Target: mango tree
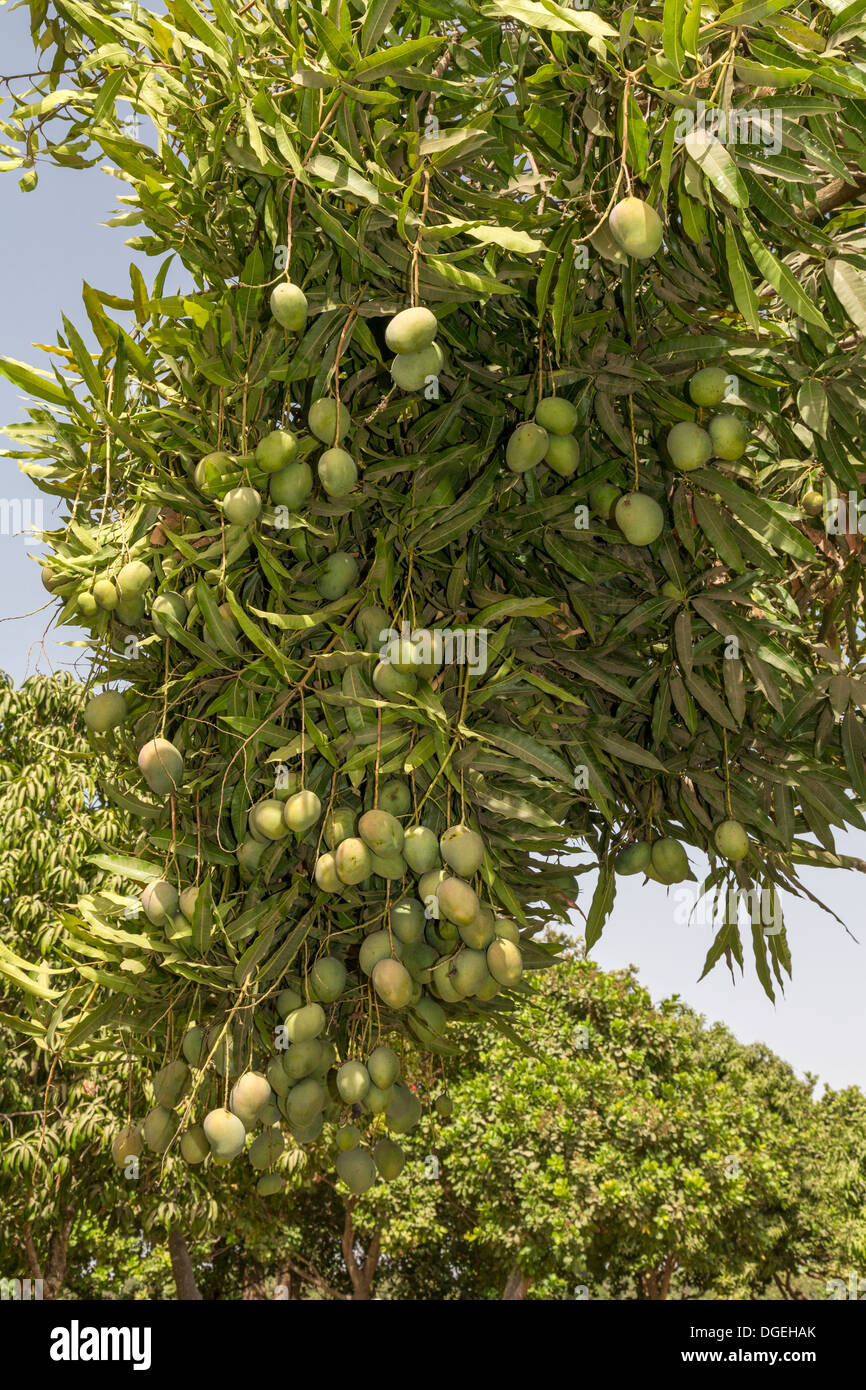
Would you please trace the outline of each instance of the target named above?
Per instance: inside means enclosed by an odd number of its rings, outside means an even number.
[[[833,828],[864,825],[859,409],[866,302],[862,243],[863,43],[856,17],[673,4],[588,11],[526,0],[248,4],[170,0],[162,14],[101,1],[31,0],[32,30],[47,69],[5,114],[6,151],[27,192],[45,160],[75,169],[106,159],[123,190],[113,225],[134,229],[129,245],[161,260],[150,282],[132,265],[129,290],[84,288],[91,342],[64,316],[50,374],[7,360],[1,370],[37,400],[10,454],[66,507],[44,568],[60,624],[86,627],[91,658],[93,740],[114,759],[100,793],[134,824],[110,865],[128,886],[112,903],[84,896],[63,940],[73,973],[49,1039],[60,1050],[91,1028],[110,1046],[130,1045],[154,1078],[154,1105],[116,1137],[116,1160],[180,1150],[190,1166],[230,1164],[247,1144],[263,1195],[280,1190],[283,1147],[329,1141],[339,1175],[356,1195],[401,1171],[400,1138],[422,1115],[411,1059],[446,1049],[449,1020],[506,1028],[529,971],[554,959],[538,935],[575,905],[575,869],[554,862],[577,845],[600,867],[586,928],[592,946],[613,906],[616,873],[643,873],[650,896],[693,878],[687,847],[709,856],[701,890],[722,910],[707,964],[744,959],[737,904],[750,892],[754,964],[768,994],[791,967],[775,895],[803,891],[801,865],[844,866]]]

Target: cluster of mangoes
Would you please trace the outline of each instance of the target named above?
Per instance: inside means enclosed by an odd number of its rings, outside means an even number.
[[[736,461],[744,454],[749,438],[748,428],[739,417],[731,413],[721,413],[712,416],[705,429],[701,424],[691,421],[680,421],[671,428],[666,437],[666,450],[673,465],[686,472],[705,466],[712,457],[728,462]],[[713,409],[722,404],[726,393],[727,378],[723,367],[711,366],[700,370],[690,378],[688,385],[692,402],[700,408]]]
[[[433,1051],[443,1043],[452,1009],[469,999],[483,1003],[520,984],[524,966],[518,927],[482,902],[472,882],[484,863],[485,847],[480,833],[465,824],[452,825],[439,836],[426,824],[405,824],[413,808],[409,785],[393,778],[380,785],[376,806],[360,814],[343,802],[324,808],[318,794],[291,781],[280,789],[285,798],[265,797],[249,808],[248,837],[238,848],[238,861],[253,874],[263,849],[293,833],[311,868],[311,892],[321,894],[324,912],[332,899],[357,925],[335,928],[299,973],[285,976],[276,1003],[275,1030],[284,1029],[285,1049],[278,1044],[261,1071],[251,1070],[235,1078],[240,1049],[226,1023],[191,1027],[184,1038],[183,1057],[162,1070],[154,1085],[154,1105],[140,1128],[127,1127],[116,1138],[112,1153],[120,1167],[138,1145],[162,1154],[179,1131],[178,1105],[188,1091],[190,1066],[235,1080],[227,1107],[211,1103],[201,1123],[187,1127],[180,1138],[181,1154],[191,1164],[212,1155],[217,1163],[228,1162],[246,1147],[246,1134],[261,1127],[248,1152],[253,1167],[271,1168],[284,1150],[283,1123],[298,1146],[317,1142],[326,1123],[335,1128],[338,1174],[355,1193],[366,1190],[379,1175],[390,1180],[402,1169],[403,1152],[375,1123],[377,1116],[391,1133],[407,1133],[422,1117],[419,1099],[399,1077],[399,1059],[381,1040],[364,1059],[347,1039],[355,1035],[349,1022],[367,1018],[364,1035],[411,1037]],[[190,941],[200,886],[153,879],[140,892],[141,912],[173,942]],[[183,775],[161,745],[143,766],[151,786],[164,786]],[[376,1134],[362,1146],[358,1124],[367,1118]],[[262,1193],[279,1188],[269,1172],[260,1183]],[[450,1103],[440,1096],[435,1108],[444,1117]]]
[[[264,434],[251,457],[253,466],[268,476],[268,497],[272,505],[297,513],[313,491],[314,474],[307,460],[298,458],[299,440],[291,430],[279,428]],[[308,413],[308,427],[315,438],[328,446],[317,461],[318,478],[327,499],[341,500],[353,492],[358,480],[358,469],[354,457],[341,445],[352,424],[348,409],[333,397],[322,397],[313,402]],[[242,461],[223,451],[214,451],[202,458],[195,468],[194,483],[205,496],[219,498],[223,514],[232,525],[249,526],[262,514],[263,498],[259,489],[248,485],[228,486],[242,478]]]
[[[561,477],[570,478],[576,471],[580,461],[580,452],[578,442],[573,432],[578,422],[578,413],[573,404],[565,398],[552,396],[539,399],[534,419],[518,425],[509,438],[506,448],[506,464],[511,471],[519,474],[529,471],[543,462]]]
[[[187,1165],[195,1168],[209,1158],[217,1166],[225,1166],[243,1154],[259,1174],[257,1193],[265,1197],[285,1189],[285,1177],[275,1170],[287,1146],[282,1125],[299,1147],[317,1142],[327,1121],[334,1129],[337,1174],[357,1196],[366,1191],[381,1177],[388,1182],[399,1176],[405,1163],[405,1152],[384,1130],[400,1135],[409,1133],[422,1119],[423,1107],[415,1091],[401,1079],[401,1060],[390,1047],[379,1043],[363,1061],[353,1057],[339,1064],[333,1043],[322,1037],[326,1014],[319,1003],[302,1004],[296,989],[290,986],[277,999],[290,1043],[269,1061],[266,1073],[252,1069],[239,1073],[230,1034],[223,1038],[196,1024],[187,1031],[182,1044],[183,1058],[168,1063],[153,1077],[152,1106],[142,1121],[124,1125],[111,1142],[111,1158],[120,1169],[147,1150],[163,1156],[179,1135],[180,1154]],[[180,1109],[194,1087],[193,1105],[202,1089],[201,1120],[190,1124],[192,1105]],[[438,1117],[447,1118],[451,1112],[451,1099],[442,1093],[433,1104]],[[217,1092],[229,1088],[227,1103],[216,1104]],[[369,1146],[362,1145],[361,1123],[368,1129]]]
[[[686,853],[682,845],[674,838],[661,838],[654,841],[636,840],[621,850],[614,859],[614,871],[622,876],[644,873],[647,878],[669,886],[684,881],[690,872]],[[735,819],[725,819],[714,829],[714,845],[719,854],[730,862],[740,861],[748,854],[750,846],[748,835],[743,825]]]
[[[424,307],[411,307],[401,311],[391,319],[386,329],[385,337],[388,348],[396,354],[390,368],[391,376],[395,385],[405,392],[418,392],[438,376],[445,364],[445,353],[436,340],[438,323],[432,311]]]

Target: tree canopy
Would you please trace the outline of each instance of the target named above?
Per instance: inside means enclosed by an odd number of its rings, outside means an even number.
[[[150,284],[133,264],[129,290],[84,288],[92,348],[66,315],[47,373],[7,360],[0,370],[37,400],[8,453],[65,505],[43,572],[61,623],[87,626],[94,684],[107,684],[92,733],[109,760],[99,794],[129,817],[128,839],[101,862],[125,887],[86,893],[64,918],[65,987],[44,1042],[59,1051],[92,1036],[151,1071],[176,1062],[189,1029],[207,1029],[184,1054],[196,1073],[183,1122],[225,1109],[235,1070],[270,1068],[281,1025],[297,1031],[327,1004],[327,1040],[312,1072],[268,1104],[291,1135],[314,1144],[322,1115],[337,1125],[351,1088],[336,1075],[389,1037],[406,1065],[449,1053],[448,1021],[508,1031],[532,973],[556,957],[539,935],[575,906],[577,871],[557,861],[578,845],[600,868],[585,930],[592,946],[614,904],[616,863],[666,885],[694,878],[683,845],[709,855],[704,890],[722,911],[707,963],[744,961],[735,895],[751,889],[754,967],[770,996],[791,967],[784,927],[754,911],[762,893],[805,892],[801,866],[863,867],[836,849],[834,829],[864,826],[859,410],[865,320],[862,25],[850,9],[682,4],[585,10],[529,1],[411,5],[385,0],[233,7],[171,0],[164,16],[99,0],[30,0],[34,37],[48,67],[5,113],[6,154],[27,192],[43,159],[77,168],[105,160],[123,188],[114,225],[136,228],[129,245],[161,259]],[[420,936],[395,946],[394,900],[426,915]],[[700,1168],[709,1127],[692,1156],[710,1202],[737,1200]],[[655,1254],[688,1265],[685,1227]],[[392,1102],[416,1114],[405,1073]]]

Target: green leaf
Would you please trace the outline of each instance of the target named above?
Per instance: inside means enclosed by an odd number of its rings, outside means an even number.
[[[814,433],[826,438],[829,424],[829,408],[826,392],[821,382],[815,379],[809,379],[802,384],[797,394],[797,406],[803,423]]]
[[[787,266],[780,262],[759,239],[750,223],[744,216],[741,224],[744,238],[755,263],[767,282],[773,287],[788,306],[802,318],[829,333],[830,329],[823,316],[806,294]]]
[[[689,475],[691,481],[706,488],[709,492],[718,494],[734,516],[747,528],[773,546],[799,559],[811,561],[816,557],[813,545],[781,515],[776,503],[748,492],[730,479],[708,467],[694,470]]]
[[[852,322],[861,332],[866,333],[866,275],[849,262],[837,259],[826,262],[824,272],[833,292]]]

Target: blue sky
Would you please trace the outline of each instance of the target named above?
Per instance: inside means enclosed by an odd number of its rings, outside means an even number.
[[[774,1007],[763,994],[747,956],[745,977],[734,980],[720,964],[705,981],[697,982],[712,935],[711,927],[678,921],[674,899],[661,886],[622,879],[613,915],[592,957],[607,970],[635,963],[642,982],[656,998],[676,992],[711,1019],[724,1020],[743,1041],[763,1041],[802,1072],[811,1071],[829,1086],[866,1085],[866,1056],[861,1027],[866,970],[866,941],[861,946],[832,919],[807,902],[787,897],[785,907],[795,978]],[[89,327],[80,298],[82,281],[120,295],[128,293],[130,252],[123,229],[101,226],[114,211],[119,184],[98,171],[62,170],[40,165],[39,186],[29,194],[20,193],[16,174],[0,175],[0,221],[4,243],[2,295],[0,299],[0,355],[46,367],[47,356],[31,345],[55,340],[62,310],[82,329]],[[0,534],[0,666],[18,682],[32,672],[71,667],[82,660],[82,649],[62,645],[47,629],[51,618],[37,565],[27,557],[37,549],[20,538]],[[866,880],[854,872],[813,871],[804,876],[811,890],[830,904],[855,934],[860,931]],[[26,10],[0,9],[0,68],[7,73],[29,72],[34,67]],[[38,493],[10,460],[0,460],[3,477],[0,498],[37,499]],[[0,426],[24,418],[21,393],[0,378]],[[851,835],[839,840],[842,851],[866,858],[866,836]],[[580,902],[587,910],[592,879],[583,877]],[[149,282],[157,262],[136,256]],[[63,630],[61,641],[75,640],[70,630]]]

